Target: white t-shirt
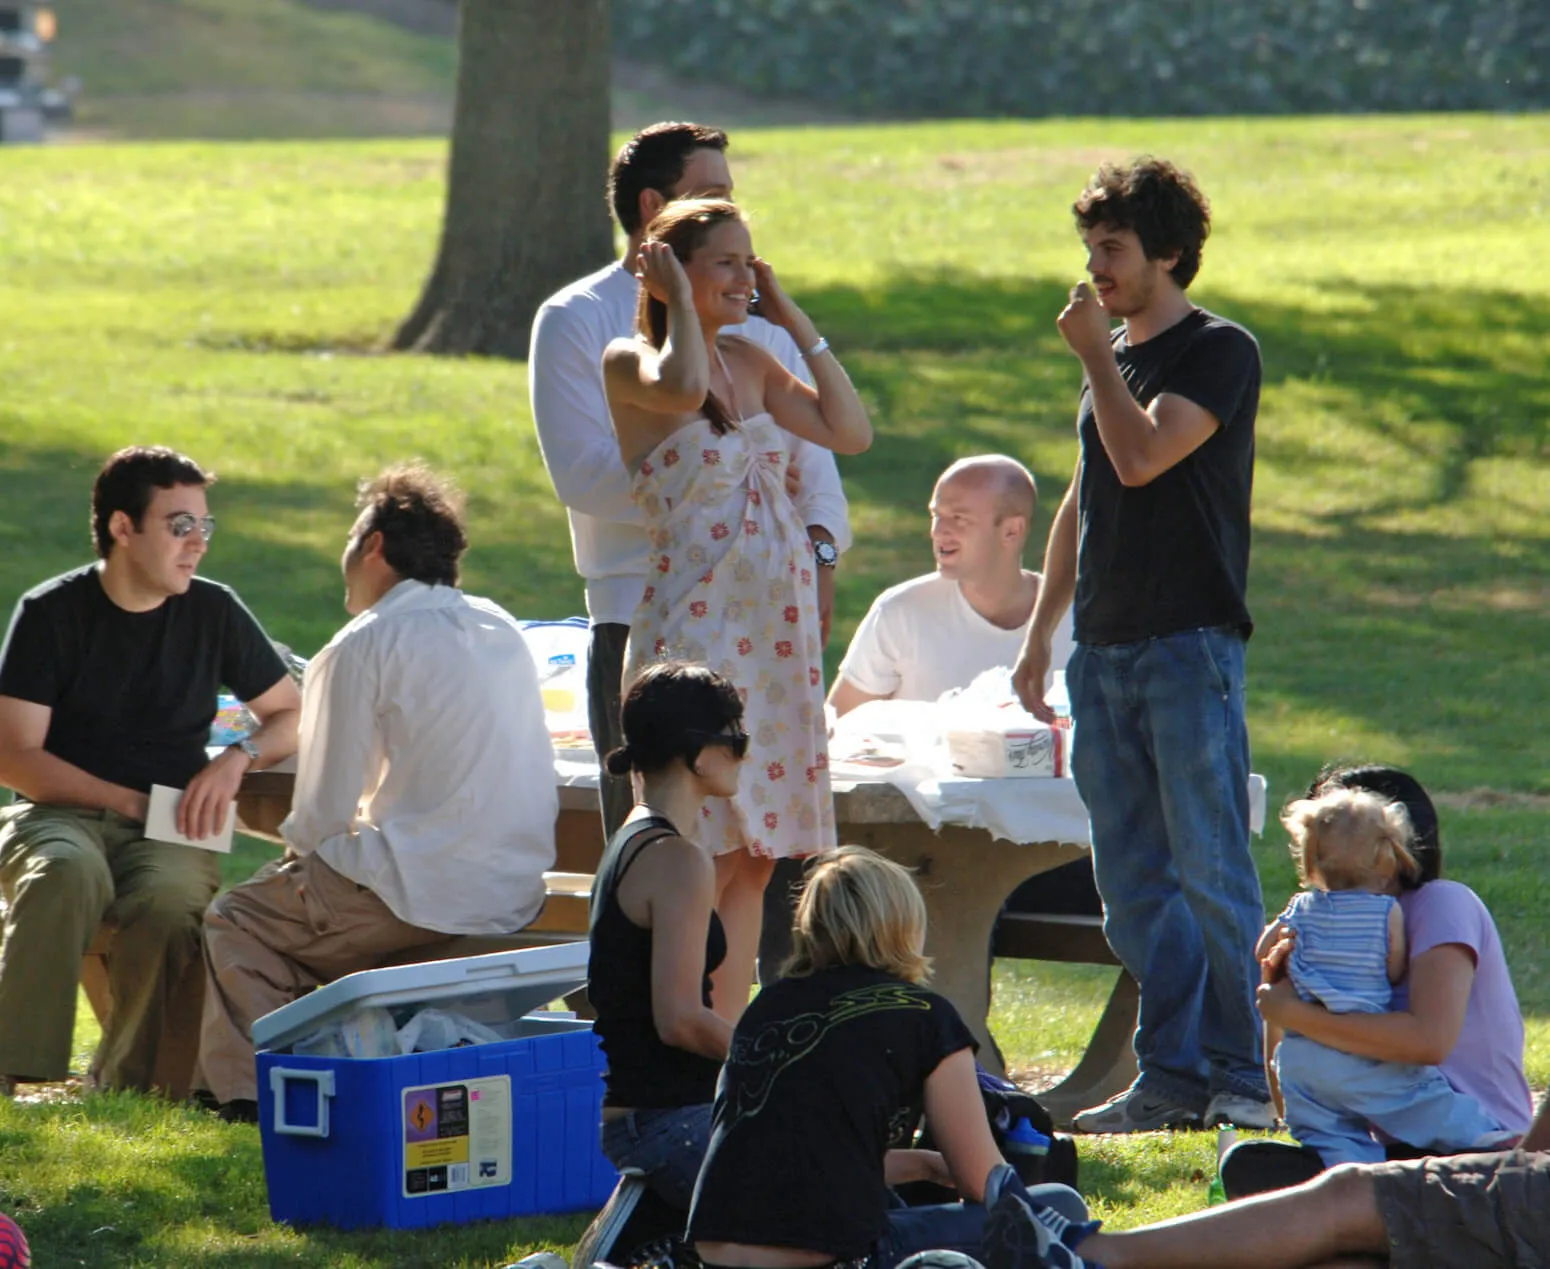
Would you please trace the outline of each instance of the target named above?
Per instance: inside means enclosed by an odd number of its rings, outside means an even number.
[[[592,623],[630,624],[641,598],[649,552],[643,517],[631,498],[631,478],[623,462],[607,403],[601,364],[606,345],[633,332],[640,287],[635,277],[616,262],[554,293],[539,310],[533,328],[529,361],[531,406],[542,456],[557,493],[568,511],[576,570],[585,581],[588,612]],[[832,452],[792,437],[787,444],[802,477],[796,504],[805,524],[827,528],[842,553],[849,545],[848,510]],[[794,342],[784,330],[756,317],[742,326],[725,328],[723,334],[742,336],[765,347],[796,376],[811,381]]]
[[[372,890],[402,922],[450,934],[501,934],[519,930],[537,916],[545,897],[544,870],[554,867],[557,802],[551,746],[534,662],[517,622],[494,602],[449,587],[405,579],[335,635],[307,667],[303,689],[297,773],[292,810],[280,830],[297,854],[315,853],[337,872]]]
[[[857,629],[837,673],[867,695],[910,700],[934,700],[950,689],[966,687],[980,673],[999,666],[1015,667],[1027,633],[1027,624],[1008,630],[990,623],[967,602],[957,582],[934,573],[896,585],[880,594]],[[1073,648],[1072,618],[1069,608],[1056,630],[1052,643],[1051,671],[1064,669]]]

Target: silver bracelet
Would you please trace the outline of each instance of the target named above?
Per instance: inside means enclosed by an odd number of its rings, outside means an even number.
[[[820,335],[818,340],[811,348],[801,351],[801,355],[804,360],[809,360],[829,350],[830,346],[828,340]]]

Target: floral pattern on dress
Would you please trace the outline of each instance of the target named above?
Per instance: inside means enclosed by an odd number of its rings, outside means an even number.
[[[632,494],[646,517],[651,553],[647,571],[652,580],[633,618],[625,668],[626,683],[654,658],[670,657],[708,665],[733,683],[745,705],[750,746],[735,799],[711,799],[701,823],[703,839],[719,853],[740,849],[771,858],[807,855],[834,845],[836,834],[828,768],[822,686],[822,650],[812,547],[805,527],[785,488],[786,438],[769,414],[759,414],[719,437],[703,417],[683,426],[649,455],[633,479]],[[701,462],[681,462],[679,457],[699,451]]]

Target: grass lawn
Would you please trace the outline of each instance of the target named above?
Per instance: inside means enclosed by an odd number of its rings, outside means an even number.
[[[1436,117],[1252,121],[979,123],[738,133],[731,153],[759,245],[834,344],[873,409],[879,440],[868,455],[842,461],[858,543],[843,565],[832,664],[876,591],[930,566],[922,511],[934,476],[951,457],[997,448],[1023,457],[1045,494],[1037,541],[1073,467],[1077,370],[1052,321],[1081,264],[1066,208],[1095,161],[1148,149],[1186,161],[1214,199],[1217,222],[1196,296],[1257,332],[1266,355],[1255,513],[1250,719],[1256,759],[1277,803],[1327,758],[1364,756],[1406,763],[1443,797],[1449,872],[1481,892],[1499,921],[1530,1027],[1530,1078],[1550,1081],[1550,999],[1544,918],[1550,887],[1540,862],[1550,820],[1550,673],[1539,653],[1550,596],[1550,388],[1542,369],[1550,324],[1550,277],[1526,264],[1550,250],[1550,118]],[[34,582],[86,559],[88,482],[105,452],[134,440],[185,447],[222,474],[212,500],[222,526],[206,572],[237,587],[277,638],[310,652],[342,621],[337,564],[356,476],[415,453],[454,473],[471,492],[473,544],[465,581],[526,617],[581,611],[562,518],[536,454],[522,364],[369,356],[413,301],[436,244],[445,146],[422,141],[138,146],[0,151],[0,553],[0,608]],[[18,1215],[45,1266],[492,1265],[541,1245],[567,1250],[582,1221],[522,1222],[411,1236],[286,1231],[267,1221],[256,1134],[128,1096],[46,1105],[0,1105],[0,1208]],[[1001,965],[994,1025],[1015,1068],[1048,1071],[1073,1062],[1109,985],[1103,970]],[[1211,1146],[1203,1137],[1084,1145],[1087,1180],[1100,1212],[1120,1227],[1200,1205]],[[1278,828],[1257,848],[1269,907],[1279,906],[1294,884]],[[232,858],[232,880],[262,857],[256,846]]]

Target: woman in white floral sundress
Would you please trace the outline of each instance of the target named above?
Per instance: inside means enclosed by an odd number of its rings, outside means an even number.
[[[863,403],[811,320],[784,294],[768,265],[753,254],[748,228],[735,205],[715,199],[671,203],[649,224],[640,252],[641,304],[635,337],[610,344],[602,361],[612,419],[652,543],[646,590],[632,621],[625,683],[656,657],[704,663],[731,681],[743,697],[751,743],[737,798],[717,803],[700,828],[717,853],[718,912],[727,931],[728,955],[714,978],[716,1010],[734,1022],[747,1002],[760,931],[763,892],[776,858],[806,855],[836,844],[823,713],[822,654],[813,549],[786,487],[787,433],[843,454],[860,453],[871,443],[871,426]],[[743,323],[756,294],[764,317],[789,331],[808,363],[817,387],[802,384],[761,347],[739,338],[717,339],[721,328]]]

